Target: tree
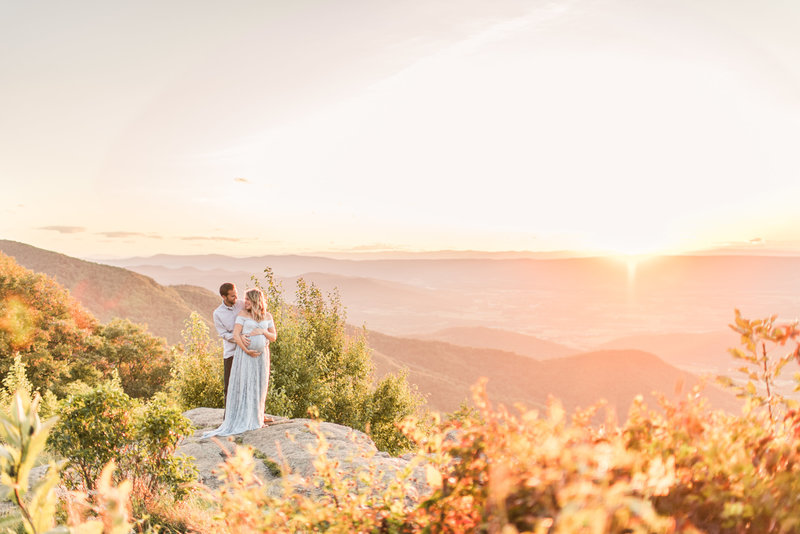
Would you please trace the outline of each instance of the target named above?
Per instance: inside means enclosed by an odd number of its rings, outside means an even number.
[[[92,490],[104,467],[112,460],[119,468],[118,476],[130,479],[135,497],[146,500],[157,486],[163,484],[176,494],[182,493],[182,485],[194,479],[197,472],[186,458],[172,456],[180,438],[189,434],[191,427],[190,421],[181,415],[180,410],[161,393],[145,404],[127,395],[120,384],[119,378],[115,377],[87,391],[70,396],[62,402],[59,419],[50,436],[49,443],[57,453],[67,459],[68,482],[84,490]]]
[[[19,354],[25,364],[37,371],[30,378],[34,388],[51,389],[58,394],[66,383],[78,379],[91,382],[99,379],[99,374],[93,369],[91,352],[99,345],[94,333],[98,325],[97,320],[74,299],[67,290],[45,275],[35,273],[18,265],[12,258],[0,253],[0,375],[5,375],[13,363],[14,354]]]
[[[23,364],[36,372],[30,376],[32,388],[43,391],[49,389],[60,398],[66,396],[74,383],[79,381],[91,387],[110,377],[115,369],[123,381],[125,391],[136,397],[148,397],[163,388],[169,376],[170,353],[164,340],[153,336],[142,326],[123,319],[116,319],[107,325],[102,325],[70,295],[69,291],[44,274],[35,273],[16,264],[13,259],[0,253],[0,376],[6,375],[12,367],[14,355],[19,355]]]
[[[74,484],[87,490],[94,489],[94,484],[106,464],[113,459],[119,465],[126,452],[126,448],[135,439],[135,412],[137,405],[123,390],[118,380],[112,380],[101,384],[83,394],[72,395],[62,402],[59,421],[51,433],[49,442],[53,449],[69,461],[69,467],[76,476]]]
[[[170,374],[170,351],[165,340],[149,334],[144,326],[133,323],[126,319],[114,319],[109,324],[99,326],[96,331],[101,343],[94,353],[99,357],[98,364],[105,378],[109,376],[116,368],[125,391],[130,396],[138,398],[148,398],[165,387]]]

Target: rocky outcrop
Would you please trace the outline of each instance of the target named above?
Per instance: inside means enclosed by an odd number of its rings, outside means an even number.
[[[371,439],[364,433],[345,426],[326,422],[313,422],[307,419],[287,419],[275,418],[275,422],[267,426],[231,437],[202,439],[202,433],[221,425],[223,417],[223,409],[197,408],[183,414],[192,421],[197,430],[192,437],[185,438],[176,453],[193,457],[202,483],[211,488],[221,485],[215,474],[216,469],[234,449],[238,445],[251,446],[254,452],[256,474],[266,486],[270,493],[277,496],[283,491],[284,484],[288,479],[296,491],[308,494],[315,491],[312,485],[304,484],[315,472],[314,461],[319,454],[336,462],[342,476],[353,481],[358,481],[358,473],[365,470],[377,473],[379,479],[386,483],[400,478],[409,469],[407,498],[415,501],[428,491],[422,466],[411,464],[412,455],[393,457],[386,453],[378,451]],[[313,428],[323,436],[327,447],[320,450],[318,437]]]
[[[380,483],[366,488],[357,476],[360,471],[372,471],[386,484],[407,475],[406,502],[416,502],[430,491],[425,481],[424,466],[418,461],[412,463],[413,455],[409,454],[402,457],[392,457],[387,453],[378,451],[371,439],[364,433],[342,425],[305,419],[275,418],[275,422],[262,428],[231,437],[202,439],[202,433],[220,426],[223,418],[223,409],[197,408],[184,413],[192,422],[196,429],[194,435],[183,439],[175,453],[192,457],[200,475],[200,482],[214,490],[221,485],[214,472],[237,446],[252,446],[255,463],[255,474],[265,485],[270,494],[277,497],[283,493],[286,481],[297,492],[313,496],[322,492],[312,484],[305,483],[315,474],[314,461],[320,454],[338,464],[338,470],[343,478],[353,482],[358,491],[381,491]],[[45,475],[48,465],[34,467],[30,476],[31,487]],[[14,512],[18,509],[9,501],[0,500],[0,517]],[[318,449],[319,439],[313,428],[323,436],[327,446],[323,452]]]

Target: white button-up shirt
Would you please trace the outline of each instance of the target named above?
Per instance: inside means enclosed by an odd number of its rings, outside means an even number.
[[[223,340],[223,357],[227,359],[233,356],[236,348],[236,344],[233,339],[233,332],[237,315],[243,308],[243,299],[237,299],[236,303],[232,306],[226,306],[223,302],[213,313],[214,324],[218,334]]]

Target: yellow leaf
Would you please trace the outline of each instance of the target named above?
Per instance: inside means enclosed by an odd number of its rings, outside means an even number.
[[[76,525],[70,527],[70,532],[74,534],[102,534],[103,532],[104,526],[102,521],[93,519],[94,520],[87,520],[86,522]]]
[[[425,466],[426,480],[428,484],[434,491],[442,488],[443,481],[442,476],[440,472],[432,465],[429,464]]]

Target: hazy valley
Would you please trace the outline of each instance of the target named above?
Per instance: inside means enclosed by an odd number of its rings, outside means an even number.
[[[724,368],[728,363],[726,349],[738,341],[728,327],[738,307],[746,317],[762,317],[777,314],[784,320],[794,320],[800,309],[800,257],[714,256],[678,256],[635,259],[592,258],[544,259],[521,258],[501,259],[376,259],[360,260],[294,256],[268,256],[253,258],[229,258],[221,256],[160,256],[108,261],[146,275],[163,284],[189,283],[214,291],[222,278],[247,285],[251,276],[270,266],[288,290],[300,275],[328,291],[338,288],[351,323],[388,334],[456,342],[458,333],[449,329],[479,328],[477,336],[464,335],[458,344],[514,350],[509,339],[520,335],[555,344],[576,352],[606,348],[633,348],[654,352],[672,363],[697,370]],[[487,340],[483,328],[515,333]],[[549,357],[546,352],[532,354],[536,358]],[[564,355],[559,347],[554,354]]]

